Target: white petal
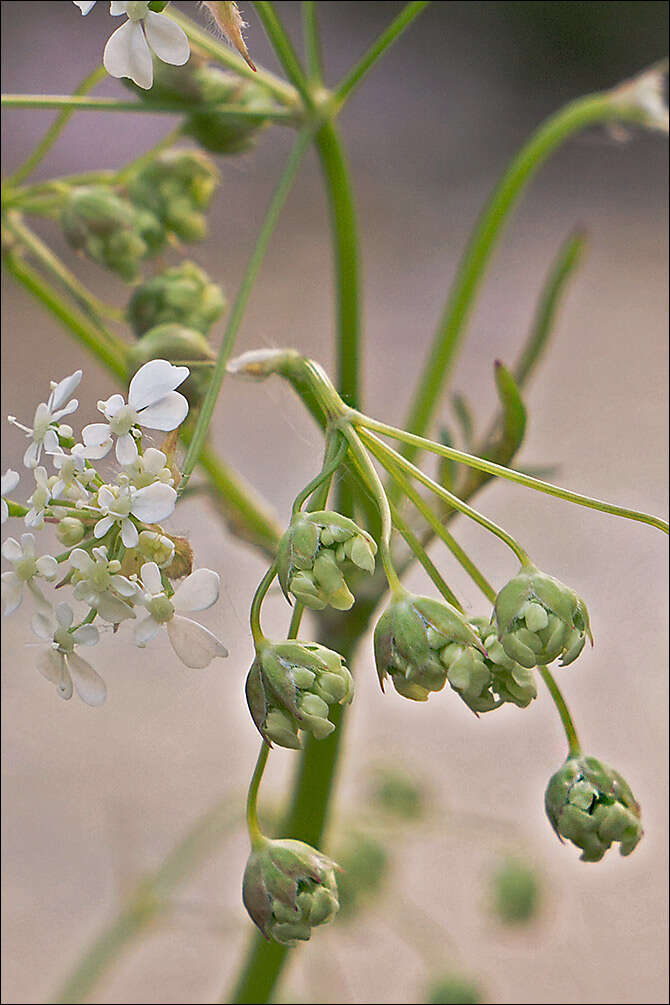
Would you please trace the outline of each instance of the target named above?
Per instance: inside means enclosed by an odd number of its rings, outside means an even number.
[[[128,20],[112,34],[105,47],[103,58],[104,67],[112,77],[129,77],[142,89],[150,89],[153,82],[153,67],[151,53],[143,32],[141,23]]]
[[[50,428],[46,432],[43,439],[43,449],[49,454],[53,454],[57,452],[59,448],[59,442],[58,435],[54,429]]]
[[[56,686],[59,696],[65,700],[69,700],[73,693],[72,680],[66,666],[63,654],[50,649],[40,654],[37,661],[37,669],[48,681]]]
[[[93,569],[95,564],[89,554],[84,549],[76,548],[70,553],[69,561],[77,570],[82,572],[87,573]]]
[[[105,416],[109,420],[113,419],[120,409],[125,406],[125,399],[121,394],[115,393],[106,400],[98,401],[98,408]]]
[[[19,483],[20,477],[19,473],[10,468],[2,475],[0,482],[0,491],[2,495],[6,495],[13,491]]]
[[[7,503],[3,497],[0,501],[0,523],[4,524],[9,517],[9,508]]]
[[[44,555],[37,559],[37,568],[41,576],[48,580],[54,579],[58,572],[58,564],[55,558],[49,555]]]
[[[98,706],[104,703],[107,692],[106,686],[103,680],[90,664],[75,653],[71,653],[66,658],[66,663],[74,683],[78,695],[87,705]]]
[[[21,560],[23,556],[23,549],[17,540],[13,538],[8,538],[2,545],[1,551],[2,557],[13,563]]]
[[[51,641],[53,636],[55,626],[54,623],[52,612],[40,611],[31,617],[31,627],[34,633],[37,637],[46,641]]]
[[[109,509],[114,503],[116,499],[116,496],[112,489],[107,485],[102,485],[98,492],[98,505],[104,509]]]
[[[34,534],[30,533],[25,533],[21,535],[21,546],[23,557],[34,557],[36,541]]]
[[[114,524],[114,518],[107,516],[97,522],[94,527],[94,537],[98,539],[103,537]]]
[[[95,607],[98,596],[97,592],[89,580],[82,580],[74,585],[73,594],[75,599],[87,603],[89,607]]]
[[[134,463],[138,456],[138,451],[135,439],[129,432],[117,439],[115,451],[117,460],[121,465],[129,465]]]
[[[138,490],[133,500],[131,512],[140,520],[147,523],[154,523],[162,521],[172,514],[176,505],[177,493],[172,487],[166,484],[157,482]]]
[[[55,616],[57,621],[60,626],[66,629],[70,628],[73,622],[74,618],[73,612],[71,607],[67,602],[62,602],[55,606]]]
[[[78,6],[80,10],[82,15],[88,14],[95,4],[96,0],[73,0],[76,6]]]
[[[126,548],[133,548],[137,545],[139,537],[137,529],[134,523],[129,518],[124,518],[121,522],[121,538],[122,542]]]
[[[35,585],[34,580],[30,580],[26,585],[32,596],[34,602],[38,611],[50,614],[51,606],[39,588]]]
[[[157,475],[166,465],[167,461],[166,454],[156,448],[150,447],[143,452],[143,468],[146,473]]]
[[[97,644],[99,640],[99,636],[98,629],[92,624],[82,625],[75,630],[72,634],[74,641],[79,645],[91,646]]]
[[[41,450],[41,445],[34,441],[29,444],[24,454],[23,459],[24,465],[28,468],[35,468],[39,461]]]
[[[137,372],[130,383],[129,394],[129,402],[137,411],[159,400],[170,391],[174,390],[188,377],[190,372],[187,366],[175,366],[163,359],[156,359],[144,364]]]
[[[109,593],[98,594],[96,599],[97,611],[100,617],[105,621],[111,624],[118,624],[123,621],[129,619],[134,619],[136,616],[131,607],[120,599]]]
[[[219,640],[205,628],[192,620],[176,614],[167,624],[167,630],[170,641],[175,652],[179,659],[189,668],[200,669],[207,667],[214,658],[227,656],[228,652]]]
[[[105,445],[109,439],[109,446],[111,446],[110,427],[108,423],[93,423],[84,427],[82,431],[82,437],[85,447],[97,447]]]
[[[212,570],[202,568],[195,571],[187,577],[175,592],[173,600],[175,610],[193,612],[205,610],[212,606],[218,599],[220,583],[220,576]]]
[[[177,428],[185,419],[189,409],[188,402],[182,394],[176,391],[171,391],[166,394],[158,401],[139,411],[138,421],[143,427],[165,431],[170,431]]]
[[[77,410],[79,404],[77,399],[71,399],[64,407],[53,412],[52,417],[53,421],[57,421],[65,416],[71,414]]]
[[[146,562],[141,566],[140,574],[143,586],[150,594],[155,595],[159,594],[163,592],[163,588],[160,571],[158,565],[154,562]]]
[[[173,65],[183,65],[188,61],[190,53],[188,38],[182,28],[165,15],[148,10],[144,19],[145,31],[148,43],[160,60]]]
[[[127,13],[127,0],[111,0],[110,5],[110,16],[119,16]]]
[[[113,589],[122,596],[128,598],[134,598],[137,594],[137,586],[126,577],[119,574],[114,574],[111,578],[111,584]]]
[[[160,625],[149,615],[136,625],[135,634],[135,643],[140,647],[144,647],[147,643],[153,639],[160,629]]]
[[[23,593],[23,584],[15,572],[4,572],[0,578],[1,586],[2,599],[4,603],[4,614],[7,616],[16,611],[21,604]]]
[[[24,522],[26,526],[32,527],[37,529],[43,527],[44,517],[44,509],[37,509],[33,506],[24,517]]]
[[[98,446],[83,447],[81,453],[84,458],[91,460],[99,460],[106,456],[113,444],[112,438],[110,437]]]

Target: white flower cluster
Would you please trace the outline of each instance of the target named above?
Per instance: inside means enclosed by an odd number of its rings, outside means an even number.
[[[188,401],[176,389],[189,377],[189,368],[154,359],[140,368],[130,383],[128,402],[118,393],[97,405],[107,422],[84,426],[81,443],[75,441],[72,427],[59,421],[75,412],[79,404],[73,395],[82,378],[81,370],[51,385],[48,401],[38,404],[32,427],[8,418],[30,441],[23,458],[35,482],[26,506],[8,498],[19,485],[20,475],[9,468],[2,477],[2,522],[21,516],[30,531],[4,541],[0,553],[13,568],[1,574],[4,615],[17,611],[27,593],[34,606],[32,630],[48,646],[38,658],[37,668],[66,700],[75,692],[89,705],[100,705],[107,695],[104,681],[76,648],[95,645],[101,636],[95,621],[116,632],[121,623],[135,621],[134,642],[142,648],[164,627],[176,656],[189,668],[206,668],[214,658],[228,656],[225,648],[213,634],[184,614],[209,609],[218,599],[220,580],[217,573],[203,568],[190,573],[175,589],[172,582],[190,571],[190,556],[177,555],[175,541],[158,525],[172,515],[178,498],[168,457],[160,448],[143,446],[142,428],[170,432],[181,424],[188,414]],[[35,532],[54,525],[58,539],[66,549],[60,555],[38,554]],[[105,479],[94,464],[107,456],[114,445],[118,466],[112,478]],[[72,590],[72,602],[53,603],[44,592],[51,585]],[[81,616],[74,614],[78,605],[86,606]]]

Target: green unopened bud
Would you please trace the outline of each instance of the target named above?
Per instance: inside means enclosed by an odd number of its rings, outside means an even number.
[[[154,214],[168,231],[172,231],[183,241],[201,240],[206,235],[206,222],[202,211],[208,207],[219,179],[219,173],[207,155],[197,151],[177,149],[171,149],[159,154],[132,177],[128,187],[130,197],[135,204]]]
[[[265,642],[259,648],[247,678],[246,687],[247,702],[253,719],[261,734],[267,742],[295,749],[301,748],[300,730],[307,730],[317,739],[323,739],[336,728],[328,718],[330,706],[348,703],[353,699],[353,679],[342,658],[338,653],[314,643],[287,640],[278,642]]]
[[[280,542],[277,561],[280,584],[286,596],[290,593],[306,606],[317,611],[331,606],[338,610],[348,610],[355,602],[345,576],[357,569],[371,574],[374,570],[377,547],[373,538],[348,518],[331,511],[297,513]]]
[[[614,769],[591,756],[569,757],[560,770],[550,779],[545,796],[545,808],[552,826],[560,839],[567,839],[582,850],[581,860],[589,862],[599,861],[614,842],[619,842],[621,856],[630,855],[643,835],[640,817],[640,809],[628,784]]]
[[[482,650],[482,644],[477,634],[454,607],[443,601],[408,594],[400,599],[393,600],[378,622],[374,634],[375,656],[378,676],[383,690],[386,677],[390,675],[395,688],[402,696],[419,701],[427,700],[429,693],[443,689],[447,679],[447,668],[441,658],[442,651],[451,644]]]
[[[338,920],[351,917],[372,901],[381,893],[389,871],[389,856],[385,847],[375,838],[368,834],[355,831],[349,833],[345,841],[337,847],[337,858],[343,871],[338,878],[338,890],[340,909]]]
[[[509,857],[497,868],[492,877],[492,907],[495,914],[502,923],[509,925],[520,925],[528,923],[536,916],[540,897],[540,887],[536,871],[527,863],[520,859]]]
[[[479,1005],[483,1000],[482,992],[476,985],[468,980],[457,975],[446,975],[432,982],[427,991],[425,1001],[430,1005]]]
[[[479,706],[475,711],[486,711],[506,703],[514,704],[521,708],[526,708],[537,695],[537,687],[533,671],[520,665],[507,655],[497,636],[497,628],[495,621],[490,622],[483,618],[473,618],[470,623],[475,627],[483,643],[486,654],[483,661],[490,674],[490,682],[484,687],[494,701],[489,703],[489,708],[484,708],[485,701],[481,701]]]
[[[66,517],[59,521],[57,528],[57,536],[60,542],[67,547],[72,547],[78,544],[82,540],[85,535],[85,527],[80,519],[73,517]]]
[[[407,774],[394,769],[383,769],[375,780],[371,794],[374,805],[387,813],[405,820],[410,820],[418,818],[423,815],[425,808],[425,797],[421,786]]]
[[[192,405],[198,405],[206,392],[212,373],[212,364],[215,358],[215,354],[204,335],[198,331],[186,328],[178,324],[169,323],[159,325],[144,334],[137,343],[129,347],[127,355],[129,372],[130,377],[145,363],[155,359],[165,359],[174,364],[189,363],[190,375],[180,388]]]
[[[165,568],[171,564],[175,554],[175,546],[173,541],[169,538],[157,532],[144,530],[140,533],[138,541],[137,548],[144,559],[155,562],[161,568]]]
[[[220,286],[210,280],[206,272],[193,262],[185,261],[146,281],[136,288],[128,304],[126,314],[134,332],[138,337],[158,325],[175,323],[207,335],[211,327],[224,311],[226,304],[226,299]]]
[[[139,209],[127,200],[117,195],[108,187],[90,187],[73,188],[66,200],[61,213],[61,223],[66,238],[72,247],[87,254],[90,258],[113,271],[128,282],[136,278],[141,260],[159,251],[164,242],[164,232],[156,216],[145,209]]]
[[[582,651],[587,636],[592,641],[588,613],[585,604],[573,590],[532,566],[523,566],[518,574],[501,590],[496,599],[495,615],[499,630],[499,637],[505,652],[510,658],[527,668],[549,664],[559,657],[563,666],[572,663]]]
[[[331,922],[338,911],[339,903],[335,871],[338,867],[331,859],[303,842],[289,839],[271,840],[264,838],[252,851],[246,866],[243,883],[243,901],[251,918],[266,938],[288,946],[311,939],[311,928]]]

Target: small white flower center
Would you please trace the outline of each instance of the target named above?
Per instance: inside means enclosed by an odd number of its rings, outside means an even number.
[[[146,16],[149,6],[148,0],[129,0],[131,1],[126,3],[126,12],[130,21],[140,21]]]
[[[123,405],[109,422],[111,431],[117,436],[123,436],[129,433],[131,429],[138,421],[138,412],[129,404]]]
[[[174,614],[174,606],[164,593],[153,597],[146,605],[154,621],[160,624],[170,621]]]
[[[18,561],[14,567],[16,574],[21,581],[26,582],[30,580],[37,572],[37,564],[34,557],[24,556]]]
[[[53,637],[54,645],[60,652],[67,654],[73,652],[75,644],[72,635],[64,628],[58,628],[55,632]]]

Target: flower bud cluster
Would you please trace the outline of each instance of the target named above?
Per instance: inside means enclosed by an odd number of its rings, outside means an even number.
[[[77,410],[78,402],[72,396],[82,377],[81,370],[51,385],[49,399],[37,406],[32,427],[10,420],[31,440],[23,458],[35,482],[26,507],[5,498],[19,485],[19,474],[9,471],[2,477],[3,520],[21,514],[30,532],[5,540],[1,555],[13,567],[2,574],[2,595],[5,615],[17,610],[27,595],[33,602],[32,630],[47,646],[37,658],[37,668],[66,700],[76,691],[87,704],[100,705],[106,697],[106,686],[89,662],[80,656],[76,647],[96,645],[101,635],[97,625],[116,630],[120,624],[135,622],[135,643],[143,648],[164,626],[174,652],[187,667],[206,667],[214,658],[227,655],[225,648],[207,629],[183,615],[210,607],[219,597],[219,576],[206,568],[192,572],[189,542],[166,534],[159,524],[171,516],[177,500],[172,469],[163,450],[143,444],[143,428],[168,432],[177,428],[188,412],[188,404],[176,388],[186,380],[190,371],[160,359],[143,365],[131,382],[127,403],[120,393],[97,405],[108,422],[88,424],[82,431],[83,444],[75,442],[73,429],[59,420]],[[35,531],[40,531],[50,525],[66,551],[57,556],[38,553]],[[70,591],[70,600],[56,604],[44,591],[58,580],[57,587]],[[114,445],[118,469],[102,473],[94,463],[106,457]],[[175,589],[173,580],[183,578]]]
[[[299,601],[313,610],[321,610],[330,605],[338,610],[349,610],[355,601],[344,576],[357,569],[369,573],[374,572],[377,547],[373,538],[348,518],[332,511],[316,511],[296,514],[280,543],[277,557],[279,580],[286,597],[290,593]]]
[[[129,196],[134,203],[153,214],[167,233],[173,233],[180,239],[187,242],[201,240],[206,235],[206,222],[203,210],[207,209],[219,181],[219,173],[212,161],[207,155],[199,151],[173,148],[160,153],[132,176],[128,186]]]
[[[226,299],[220,286],[212,281],[204,270],[191,261],[185,261],[146,280],[134,290],[127,307],[126,315],[134,333],[139,338],[158,326],[169,324],[188,328],[207,336],[211,327],[224,311],[226,304]]]
[[[261,734],[267,742],[294,749],[301,749],[300,729],[309,732],[318,740],[329,735],[336,727],[328,718],[330,706],[351,703],[354,690],[353,679],[342,658],[339,654],[319,644],[292,640],[260,643],[246,682],[246,697],[252,717]]]
[[[587,609],[583,600],[572,590],[556,579],[529,565],[521,568],[519,572],[498,594],[495,604],[495,617],[498,627],[498,635],[505,653],[513,660],[527,668],[548,664],[559,658],[562,666],[569,665],[578,657],[584,647],[586,637],[592,640]]]

